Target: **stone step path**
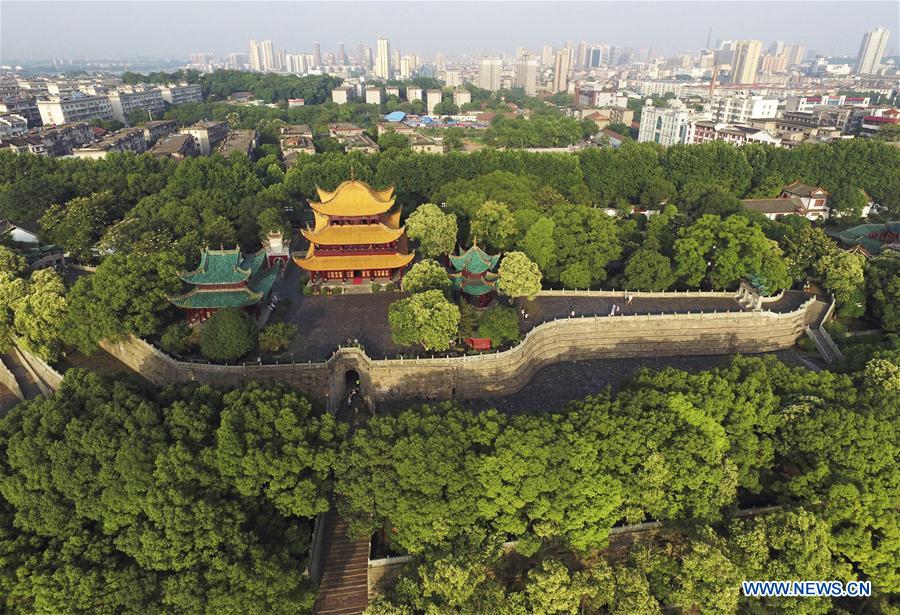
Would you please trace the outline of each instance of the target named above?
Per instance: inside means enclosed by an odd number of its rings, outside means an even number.
[[[33,376],[30,371],[20,360],[18,355],[14,352],[0,354],[0,360],[12,373],[16,380],[26,400],[34,399],[42,394],[42,390]]]
[[[368,606],[368,562],[370,545],[368,540],[356,541],[348,537],[346,523],[333,508],[323,519],[323,529],[322,540],[323,548],[320,585],[314,612],[319,615],[360,615]]]

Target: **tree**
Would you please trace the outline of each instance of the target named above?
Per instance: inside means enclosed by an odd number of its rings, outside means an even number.
[[[259,235],[260,239],[264,239],[268,233],[277,232],[281,232],[285,238],[291,237],[291,226],[285,215],[283,210],[275,207],[268,207],[260,212],[257,218],[257,223],[259,230]]]
[[[866,264],[865,277],[872,312],[878,319],[885,331],[895,333],[900,332],[900,257],[887,251],[883,255],[869,260]]]
[[[330,471],[335,459],[334,442],[346,431],[346,426],[337,424],[331,414],[314,415],[310,402],[284,385],[264,387],[254,383],[244,388],[224,395],[220,426],[216,431],[216,460],[223,477],[233,480],[238,493],[246,497],[265,496],[283,516],[312,517],[329,509],[327,490]]]
[[[570,207],[558,208],[551,213],[555,224],[554,235],[557,251],[557,271],[541,271],[551,280],[557,279],[568,288],[585,288],[605,281],[607,274],[605,267],[612,260],[621,255],[622,247],[618,235],[614,220],[598,209],[577,205]]]
[[[283,322],[276,322],[268,325],[259,332],[259,346],[261,351],[273,353],[277,353],[286,350],[292,342],[298,331],[298,327],[292,324]]]
[[[15,276],[9,272],[0,270],[0,352],[8,350],[12,345],[16,336],[16,331],[14,323],[15,315],[14,306],[27,295],[27,285],[25,280]]]
[[[787,238],[785,242],[785,254],[787,261],[789,274],[794,280],[799,280],[808,275],[821,276],[825,274],[822,268],[826,258],[836,254],[839,250],[834,241],[826,235],[822,228],[805,227]]]
[[[108,191],[74,199],[64,205],[53,205],[40,219],[41,226],[53,242],[63,246],[76,259],[84,261],[89,260],[92,254],[91,249],[101,236],[116,207],[116,203],[112,193]]]
[[[537,265],[538,269],[543,272],[549,272],[554,270],[556,265],[556,245],[554,239],[555,224],[551,218],[541,217],[531,225],[523,238],[518,245],[522,252]]]
[[[499,268],[499,280],[498,284],[500,291],[511,297],[527,297],[530,301],[541,291],[541,272],[536,264],[529,259],[523,252],[514,251],[506,254],[501,261]]]
[[[584,262],[574,262],[568,266],[560,273],[559,280],[565,288],[574,289],[588,289],[591,285],[592,277],[591,272],[588,267]]]
[[[16,300],[12,306],[14,313],[14,326],[16,333],[27,348],[46,361],[55,361],[61,349],[61,340],[66,310],[65,286],[60,276],[52,269],[42,269],[32,273],[25,295]]]
[[[827,289],[833,293],[836,301],[841,308],[841,314],[857,316],[864,314],[865,309],[865,277],[864,272],[865,258],[861,255],[840,250],[823,258],[820,265],[824,273],[824,283]]]
[[[0,273],[6,272],[15,276],[23,274],[27,267],[27,263],[24,257],[10,248],[0,244]]]
[[[672,270],[671,260],[666,256],[654,250],[641,248],[629,258],[624,271],[624,287],[630,290],[658,292],[667,290],[675,281],[675,276]]]
[[[386,151],[390,149],[409,149],[409,138],[405,135],[399,134],[392,130],[388,130],[381,134],[378,138],[378,145],[382,151]]]
[[[842,183],[842,184],[829,195],[828,204],[831,213],[840,218],[857,218],[861,217],[864,209],[868,202],[866,195],[861,188]]]
[[[478,320],[477,331],[477,337],[490,339],[493,347],[498,347],[507,342],[517,342],[521,337],[517,312],[512,307],[496,306],[481,314]]]
[[[767,239],[760,228],[741,216],[730,216],[723,219],[716,215],[708,214],[698,219],[692,226],[681,228],[674,246],[676,273],[688,287],[696,287],[705,282],[714,289],[733,288],[742,278],[753,275],[762,277],[770,290],[777,291],[790,285],[790,278],[780,250],[775,243]]]
[[[0,421],[0,551],[3,555],[0,602],[7,610],[35,612],[249,612],[294,613],[311,611],[315,594],[303,580],[302,571],[309,546],[311,522],[278,510],[315,509],[317,481],[328,474],[327,461],[334,447],[333,418],[313,416],[297,394],[278,387],[253,386],[226,394],[212,387],[191,385],[149,389],[122,379],[106,380],[84,370],[70,370],[55,396],[18,405]],[[229,475],[219,472],[220,461]]]
[[[418,207],[408,218],[406,224],[407,233],[410,238],[419,242],[418,251],[427,258],[434,258],[446,255],[454,251],[457,239],[457,223],[456,216],[451,213],[443,213],[437,205],[426,203]]]
[[[258,337],[258,330],[251,316],[241,309],[235,308],[225,308],[217,310],[204,324],[200,336],[200,348],[203,355],[207,358],[213,360],[229,361],[237,359],[249,353],[257,347]]]
[[[427,350],[445,350],[450,347],[457,332],[460,318],[459,308],[448,301],[440,290],[428,290],[390,304],[388,315],[394,342],[402,346],[421,345]]]
[[[68,294],[69,311],[63,333],[65,341],[86,353],[92,352],[102,340],[115,339],[131,334],[145,337],[158,332],[166,320],[166,313],[172,307],[167,297],[177,294],[182,287],[176,271],[183,269],[185,261],[181,255],[170,252],[157,252],[150,254],[113,254],[104,259],[93,275],[80,277]]]
[[[674,184],[660,177],[652,177],[644,186],[641,192],[640,201],[641,206],[649,210],[658,210],[662,205],[675,196],[676,192]]]
[[[404,276],[402,282],[402,289],[406,292],[413,293],[436,289],[446,293],[449,289],[451,284],[446,269],[434,260],[427,259],[415,263]]]
[[[392,542],[411,553],[421,553],[432,546],[447,546],[454,537],[471,535],[477,527],[478,503],[483,496],[483,490],[477,481],[478,453],[472,450],[473,445],[490,446],[504,419],[494,411],[478,414],[462,410],[450,403],[405,410],[397,415],[381,415],[370,420],[361,428],[355,431],[342,448],[335,465],[335,491],[347,505],[341,511],[355,535],[369,535],[378,527],[389,527]]]
[[[518,228],[515,220],[507,204],[489,200],[481,205],[472,218],[470,234],[473,242],[481,239],[483,245],[496,250],[503,251],[512,246],[518,233]]]

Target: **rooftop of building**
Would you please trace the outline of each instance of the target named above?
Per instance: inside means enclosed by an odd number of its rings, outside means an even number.
[[[740,201],[746,208],[765,214],[789,214],[794,213],[803,209],[803,203],[798,197],[791,197],[789,198],[751,199],[744,199]]]
[[[192,135],[185,133],[177,133],[167,137],[163,140],[159,142],[151,149],[151,153],[160,156],[178,153],[183,151],[186,142],[193,139]]]

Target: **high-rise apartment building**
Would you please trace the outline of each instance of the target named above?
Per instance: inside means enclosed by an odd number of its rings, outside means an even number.
[[[412,75],[412,58],[409,56],[404,56],[400,58],[399,67],[399,73],[401,79],[409,79]]]
[[[501,86],[502,66],[502,62],[500,58],[490,57],[482,57],[479,62],[478,87],[486,90],[495,91],[499,91]]]
[[[576,55],[576,59],[575,66],[578,68],[584,68],[588,66],[588,52],[589,48],[586,42],[583,41],[578,44]]]
[[[322,64],[322,60],[321,47],[320,42],[317,41],[313,43],[313,62],[315,67],[320,67]]]
[[[250,45],[249,62],[251,70],[261,72],[263,69],[262,50],[260,45],[253,39],[250,39]]]
[[[874,74],[878,72],[886,46],[889,35],[889,31],[884,28],[879,27],[867,32],[862,40],[855,68],[855,74]]]
[[[732,83],[750,84],[755,82],[757,70],[759,65],[762,42],[758,40],[742,40],[736,42],[734,53],[734,57],[732,63]]]
[[[276,65],[275,55],[273,45],[271,40],[265,40],[261,42],[262,52],[262,65],[261,70],[265,72],[268,71],[272,71]]]
[[[345,46],[343,42],[337,42],[337,54],[336,59],[338,64],[343,66],[348,64],[348,60],[346,51]]]
[[[460,73],[459,69],[453,69],[449,68],[444,70],[444,81],[446,86],[455,88],[461,85]]]
[[[568,90],[569,56],[566,50],[556,50],[554,61],[554,70],[552,86],[552,90],[554,93]]]
[[[787,64],[790,65],[798,65],[802,63],[806,54],[806,48],[802,45],[793,45],[786,48]]]
[[[374,69],[376,78],[389,79],[392,77],[391,70],[391,64],[390,45],[388,39],[379,37],[377,40],[377,52]]]
[[[538,63],[537,59],[531,55],[527,50],[516,61],[514,87],[518,87],[524,90],[526,95],[533,96],[536,94]]]
[[[541,56],[541,66],[551,66],[554,61],[554,50],[553,46],[547,45],[542,47]]]

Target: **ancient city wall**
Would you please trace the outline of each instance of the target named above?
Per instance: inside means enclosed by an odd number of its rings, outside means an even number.
[[[308,364],[222,366],[178,361],[143,341],[135,338],[103,345],[107,351],[154,383],[195,381],[216,385],[232,385],[252,380],[287,383],[324,400],[340,400],[344,394],[345,374],[352,369],[358,373],[364,396],[371,402],[412,398],[439,399],[492,397],[511,394],[523,387],[540,368],[558,361],[624,357],[727,354],[768,352],[791,347],[804,332],[808,312],[815,303],[811,298],[796,311],[777,314],[769,311],[569,318],[544,323],[528,333],[522,343],[504,352],[463,357],[372,360],[359,348],[340,348],[327,362]]]
[[[130,337],[120,341],[101,343],[102,348],[152,383],[162,385],[172,383],[193,381],[218,386],[231,386],[249,381],[282,382],[325,400],[328,396],[330,383],[328,366],[324,363],[316,363],[269,365],[248,364],[236,366],[217,365],[179,361],[139,338]]]
[[[376,400],[422,397],[438,399],[491,397],[511,394],[523,387],[540,368],[558,361],[624,357],[727,354],[768,352],[791,347],[804,332],[806,313],[813,301],[809,301],[796,311],[780,314],[765,311],[747,312],[569,318],[545,323],[532,330],[521,344],[505,352],[458,358],[366,361],[360,357],[354,360],[355,364],[366,363],[372,386],[371,397]],[[347,354],[356,349],[344,349],[343,353]]]

